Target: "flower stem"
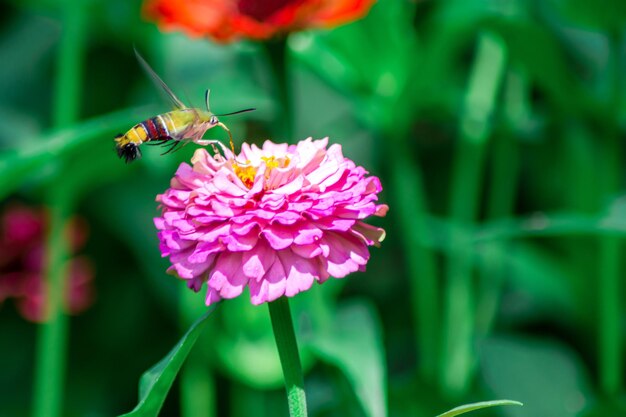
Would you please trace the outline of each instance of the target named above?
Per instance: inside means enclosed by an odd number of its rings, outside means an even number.
[[[33,414],[34,417],[55,417],[61,415],[65,372],[68,331],[68,317],[62,312],[62,302],[65,291],[67,271],[66,267],[69,249],[64,232],[71,205],[71,198],[64,188],[58,186],[53,188],[51,198],[54,202],[50,215],[48,237],[47,236],[46,285],[48,290],[46,302],[46,321],[40,325],[36,349]]]
[[[460,138],[455,160],[451,191],[450,210],[451,221],[457,225],[471,228],[477,219],[485,152],[491,131],[491,116],[495,108],[497,95],[504,73],[506,57],[506,49],[502,40],[493,34],[486,32],[479,36],[476,55],[465,97],[464,113],[461,119]],[[463,234],[455,233],[450,236],[451,247],[463,249],[454,252],[450,255],[447,273],[447,283],[445,296],[444,339],[441,384],[446,395],[456,397],[465,393],[469,387],[474,363],[472,344],[474,338],[475,314],[474,290],[472,286],[472,275],[473,263],[470,244]]]
[[[215,417],[217,405],[216,387],[214,375],[207,357],[203,352],[196,349],[190,353],[180,375],[180,403],[181,409],[180,416],[185,417]],[[202,314],[206,307],[199,299],[198,295],[184,286],[180,287],[180,308],[179,313],[181,326],[184,330],[193,324],[195,318]],[[207,323],[207,328],[212,323]]]
[[[487,199],[486,216],[489,220],[503,219],[513,215],[519,172],[519,165],[518,146],[511,130],[527,121],[527,101],[528,87],[523,74],[519,71],[511,71],[508,75],[505,87],[504,102],[502,108],[505,117],[511,128],[494,139],[491,158],[490,181],[488,188],[490,192]],[[484,265],[480,276],[479,289],[479,297],[477,303],[476,324],[479,337],[484,337],[488,335],[494,323],[497,313],[503,286],[508,269],[508,260],[503,255],[514,248],[509,241],[503,239],[499,241],[486,244],[483,251],[483,259]]]
[[[401,234],[405,247],[410,248],[406,258],[409,277],[412,312],[414,320],[417,352],[416,357],[420,358],[419,363],[419,373],[427,382],[436,380],[440,346],[440,307],[439,302],[440,296],[437,281],[437,267],[432,250],[423,244],[428,232],[427,211],[427,203],[423,186],[423,180],[420,167],[409,158],[410,153],[405,143],[395,145],[394,150],[394,163],[391,167],[391,183],[395,192],[389,193],[396,199],[397,215],[398,222],[404,233]]]
[[[624,362],[622,353],[624,345],[622,338],[623,321],[621,319],[622,271],[621,256],[623,246],[618,238],[611,236],[603,237],[600,245],[599,296],[599,350],[598,348],[600,388],[607,397],[615,397],[621,392],[623,385],[622,371]],[[619,117],[621,82],[620,48],[621,42],[620,35],[612,32],[609,36],[610,41],[611,63],[609,68],[612,86],[612,93],[608,100],[609,108],[615,109],[615,115],[609,129],[606,151],[605,166],[606,175],[604,183],[605,188],[603,197],[608,200],[619,192],[621,184],[620,180],[622,173],[621,158],[623,154],[623,149],[619,132]]]
[[[74,196],[67,183],[58,177],[52,179],[48,203],[51,210],[49,228],[46,246],[46,261],[45,280],[47,289],[46,310],[47,321],[40,326],[36,349],[33,408],[33,417],[56,417],[62,414],[68,332],[68,319],[61,309],[68,275],[67,262],[69,251],[69,244],[64,233],[74,202]],[[81,65],[84,48],[84,6],[67,0],[62,5],[64,29],[59,46],[57,73],[55,83],[53,122],[55,128],[67,127],[77,119],[80,106]]]
[[[269,308],[272,326],[283,372],[288,401],[289,413],[291,417],[307,417],[306,401],[303,376],[293,324],[289,304],[288,297],[282,297],[268,304]]]
[[[276,137],[282,137],[286,142],[291,139],[293,132],[293,103],[291,91],[291,81],[289,75],[287,38],[281,38],[264,43],[272,72],[276,97],[279,103],[279,110],[278,115],[270,132]]]

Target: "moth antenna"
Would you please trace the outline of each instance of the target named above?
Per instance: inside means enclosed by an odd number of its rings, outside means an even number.
[[[256,110],[256,108],[249,108],[225,114],[219,114],[215,116],[219,116],[217,117],[226,116],[227,116],[239,114]]]
[[[210,113],[210,106],[209,102],[210,94],[210,89],[207,89],[205,92],[205,98],[206,108],[209,113]]]

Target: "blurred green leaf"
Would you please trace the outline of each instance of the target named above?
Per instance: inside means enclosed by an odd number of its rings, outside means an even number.
[[[231,376],[250,386],[262,389],[277,388],[283,385],[283,375],[269,316],[266,306],[255,306],[250,303],[249,295],[246,293],[224,303],[219,332],[216,334],[211,348],[215,349],[213,356],[219,358],[219,366]],[[318,330],[327,328],[332,319],[332,306],[335,301],[336,293],[341,287],[340,282],[330,282],[323,285],[314,285],[311,289],[292,298],[290,302],[297,338],[302,345],[306,345],[307,341],[315,338]],[[311,352],[302,348],[300,354],[303,371],[310,369],[315,359]]]
[[[523,404],[519,402],[510,400],[495,400],[491,401],[487,401],[468,404],[457,407],[437,416],[438,417],[452,417],[469,412],[485,408],[495,407],[496,406],[515,405],[522,406]]]
[[[524,410],[516,408],[507,408],[502,410],[504,414],[511,417],[534,416],[549,416],[572,417],[580,415],[581,411],[591,403],[591,391],[588,377],[581,361],[575,352],[562,343],[557,341],[526,337],[513,337],[501,336],[489,338],[481,344],[481,357],[480,362],[486,385],[495,395],[504,397],[513,396],[520,399],[525,405]]]
[[[541,250],[534,245],[524,242],[513,242],[498,249],[498,253],[491,252],[491,256],[499,256],[498,262],[504,261],[507,266],[507,272],[506,276],[514,291],[518,291],[530,301],[523,313],[529,314],[547,311],[560,316],[572,317],[577,311],[577,304],[571,287],[572,283],[569,277],[567,267],[561,263],[558,254],[552,254],[547,251]],[[480,247],[477,254],[480,267],[485,267],[484,261],[487,254]]]
[[[230,300],[223,305],[223,312],[220,316],[221,320],[212,346],[219,361],[218,366],[230,376],[245,384],[259,389],[278,388],[282,385],[282,371],[266,305],[256,306],[252,305],[247,294],[242,295]]]
[[[215,305],[195,322],[168,355],[141,376],[139,387],[139,402],[135,408],[130,412],[119,416],[121,417],[154,417],[158,416],[159,412],[172,385],[181,367],[202,331],[210,314],[214,311]]]
[[[126,129],[141,119],[137,109],[125,109],[85,121],[66,128],[51,132],[26,141],[26,145],[0,153],[0,170],[3,174],[0,178],[0,199],[16,190],[28,177],[40,171],[49,163],[54,163],[61,157],[73,151],[78,147],[97,139],[104,139],[109,140],[113,148],[113,141],[110,136],[112,131],[117,131]]]
[[[626,235],[626,217],[619,214],[626,210],[625,200],[619,199],[611,207],[608,215],[591,215],[576,213],[538,213],[531,216],[489,221],[475,228],[473,233],[470,229],[458,230],[461,226],[456,226],[445,219],[430,216],[429,225],[433,232],[427,235],[433,240],[422,242],[430,246],[451,251],[455,248],[448,248],[445,241],[446,234],[452,232],[465,234],[467,243],[481,243],[513,239],[544,236],[551,237],[578,235],[585,235],[600,236],[605,235],[622,236]]]
[[[626,18],[626,3],[622,0],[603,0],[591,2],[584,0],[553,0],[551,3],[555,4],[560,11],[583,25],[599,30],[614,31],[623,31]]]
[[[416,98],[414,87],[417,59],[417,39],[414,32],[412,18],[415,12],[415,5],[405,1],[384,1],[375,4],[366,18],[328,32],[313,33],[305,32],[292,35],[289,44],[296,57],[332,86],[352,99],[358,107],[357,115],[366,125],[372,125],[378,129],[406,129],[415,109],[412,103]]]
[[[337,313],[332,326],[314,337],[307,346],[323,361],[335,366],[342,371],[352,386],[362,406],[366,416],[371,417],[383,417],[387,416],[386,393],[386,375],[385,354],[382,342],[382,333],[375,309],[372,305],[364,301],[344,303]]]
[[[572,64],[567,55],[565,49],[545,26],[537,22],[528,20],[517,20],[497,18],[488,18],[481,24],[497,32],[506,42],[512,63],[526,70],[531,79],[562,111],[579,114],[585,111],[601,118],[601,114],[597,109],[597,105],[575,77],[572,68]]]

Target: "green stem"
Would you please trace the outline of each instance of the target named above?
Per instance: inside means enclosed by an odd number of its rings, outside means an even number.
[[[49,221],[49,228],[47,240],[46,281],[47,285],[46,314],[47,320],[40,325],[36,349],[33,417],[56,417],[61,415],[65,375],[68,323],[68,319],[62,310],[63,300],[65,293],[69,247],[66,237],[67,220],[71,205],[71,198],[64,188],[54,187],[50,199],[55,202],[51,207]]]
[[[180,377],[181,407],[181,417],[212,417],[216,416],[216,392],[215,380],[210,368],[202,356],[196,352],[192,352],[189,357],[183,369]]]
[[[491,220],[507,218],[513,214],[516,186],[519,177],[517,144],[514,136],[511,131],[524,124],[527,120],[528,115],[525,110],[528,96],[528,89],[523,76],[519,71],[512,71],[507,78],[505,100],[503,111],[510,126],[506,133],[494,141],[493,152],[491,158],[491,180],[489,187],[486,217]],[[509,242],[504,240],[484,245],[484,258],[485,266],[482,271],[480,283],[481,287],[479,292],[480,296],[477,306],[476,320],[477,332],[482,336],[486,336],[490,331],[496,317],[507,267],[506,257],[502,255],[511,247]]]
[[[45,280],[48,293],[46,299],[47,321],[40,326],[36,351],[35,366],[33,412],[33,417],[56,417],[62,414],[68,332],[68,319],[62,309],[68,274],[67,263],[70,248],[65,231],[73,204],[74,197],[63,178],[52,178],[48,205],[51,211],[46,246],[46,261]],[[56,78],[53,115],[53,127],[60,128],[69,125],[77,119],[79,111],[82,61],[84,48],[84,6],[67,0],[62,5],[64,31],[60,40]]]
[[[181,417],[213,417],[217,415],[215,384],[212,370],[207,356],[203,354],[203,349],[191,352],[181,372],[180,379]],[[180,320],[182,329],[187,329],[206,308],[201,297],[184,286],[180,286]]]
[[[406,147],[406,140],[393,148],[394,156],[394,162],[391,166],[392,189],[396,191],[389,194],[396,199],[397,218],[401,229],[404,246],[408,249],[406,258],[411,288],[411,302],[416,341],[418,363],[420,375],[427,381],[434,381],[436,377],[439,352],[440,332],[439,313],[439,288],[437,282],[437,273],[434,255],[431,249],[423,245],[428,229],[426,199],[424,194],[422,176],[418,166],[409,158],[409,151],[398,147]]]
[[[621,336],[620,303],[621,298],[620,289],[620,272],[621,242],[618,238],[606,236],[603,240],[601,245],[599,294],[600,300],[599,343],[600,385],[605,395],[612,396],[618,395],[622,385],[621,367],[622,361],[620,349],[622,345]]]
[[[621,329],[622,325],[620,308],[621,298],[621,242],[616,238],[606,236],[601,243],[601,251],[599,277],[599,360],[600,384],[603,392],[610,397],[618,395],[623,386],[623,379],[622,375],[623,361],[622,354],[623,346]],[[610,201],[619,189],[622,172],[621,161],[623,154],[623,149],[618,127],[619,117],[621,85],[620,50],[620,36],[613,33],[610,37],[611,64],[609,69],[612,82],[611,95],[609,99],[609,108],[613,109],[615,113],[607,142],[605,193],[604,197],[605,201]]]
[[[84,60],[85,18],[84,2],[75,2],[67,0],[62,3],[64,16],[63,23],[64,31],[61,38],[56,70],[55,91],[53,111],[53,126],[58,127],[64,127],[73,123],[78,119],[81,99],[82,71],[82,64]]]
[[[282,409],[283,403],[272,409],[271,397],[268,393],[248,386],[244,384],[233,381],[231,384],[230,395],[230,399],[231,407],[229,417],[247,417],[251,416],[258,417],[270,417],[276,414],[270,410]]]
[[[496,35],[484,33],[479,36],[475,61],[471,72],[464,105],[464,113],[461,120],[460,137],[454,165],[450,213],[451,221],[457,225],[469,228],[476,222],[485,149],[491,126],[490,119],[493,112],[500,83],[504,73],[506,52],[504,44]],[[459,396],[466,392],[469,386],[473,363],[472,341],[473,343],[474,309],[473,290],[471,285],[472,263],[471,249],[463,234],[454,233],[450,238],[452,247],[464,249],[451,253],[449,260],[445,298],[443,369],[441,374],[443,391],[449,396]]]
[[[494,154],[492,160],[491,182],[487,212],[487,218],[492,219],[501,219],[511,216],[515,196],[514,192],[518,174],[518,162],[515,139],[507,135],[500,138],[494,145]],[[480,279],[480,298],[477,304],[476,323],[479,334],[483,336],[487,335],[490,331],[497,313],[502,287],[507,270],[507,264],[506,257],[502,255],[512,248],[510,243],[505,240],[484,245],[484,266]]]
[[[284,296],[268,304],[269,308],[273,331],[281,363],[287,394],[289,413],[291,417],[306,417],[307,413],[306,400],[303,376],[294,329],[290,311],[288,298]]]
[[[272,70],[274,86],[279,105],[279,110],[273,124],[271,131],[274,137],[273,140],[276,141],[281,137],[287,142],[293,140],[293,99],[291,91],[291,81],[288,66],[288,55],[287,38],[279,38],[263,43],[266,49],[268,60]]]

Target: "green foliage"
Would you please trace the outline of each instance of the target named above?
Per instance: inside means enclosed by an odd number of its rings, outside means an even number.
[[[366,417],[385,417],[387,414],[385,406],[386,402],[386,368],[384,360],[384,349],[381,343],[382,337],[382,332],[376,318],[374,307],[365,302],[354,302],[342,306],[337,313],[334,322],[330,327],[313,336],[307,345],[321,360],[337,367],[347,378],[362,406]]]
[[[590,397],[590,387],[589,378],[576,354],[559,342],[546,338],[542,340],[531,338],[502,336],[485,340],[483,348],[483,370],[485,380],[496,396],[514,395],[525,404],[524,408],[511,408],[506,410],[506,416],[519,417],[530,415],[555,415],[568,417],[580,415],[585,407],[585,398]],[[553,381],[560,381],[557,385]]]
[[[480,409],[493,407],[497,406],[512,405],[517,405],[521,406],[523,404],[517,401],[505,400],[496,400],[492,401],[488,401],[469,404],[457,407],[437,416],[438,417],[452,417]]]
[[[137,406],[130,412],[119,416],[136,417],[142,417],[157,416],[161,409],[168,393],[180,369],[203,329],[207,320],[215,307],[211,308],[191,326],[187,332],[167,355],[160,361],[141,376],[139,386],[139,400]]]
[[[305,31],[288,35],[287,79],[277,80],[261,44],[245,42],[223,46],[175,33],[162,33],[140,16],[141,1],[89,1],[76,8],[73,2],[31,0],[1,4],[0,61],[0,194],[5,202],[20,201],[49,208],[56,221],[49,242],[52,265],[61,269],[66,242],[60,226],[74,211],[89,223],[90,237],[85,253],[95,264],[97,302],[81,316],[49,326],[49,336],[41,336],[17,314],[11,300],[4,301],[0,313],[0,370],[0,415],[32,415],[36,365],[40,376],[52,369],[49,381],[64,381],[48,392],[64,416],[113,415],[136,405],[136,376],[162,356],[191,322],[178,295],[185,284],[165,274],[167,260],[161,259],[152,218],[158,213],[154,197],[165,190],[179,163],[190,161],[193,145],[161,158],[161,149],[147,148],[142,160],[127,166],[115,156],[112,138],[143,119],[169,109],[139,67],[132,52],[135,45],[185,103],[200,104],[204,89],[211,87],[213,108],[221,113],[254,106],[258,111],[228,119],[237,143],[265,141],[286,116],[275,85],[288,84],[293,98],[294,141],[311,135],[342,144],[344,153],[381,178],[390,212],[381,223],[388,235],[381,248],[372,248],[368,271],[341,281],[332,280],[290,300],[312,416],[431,416],[456,404],[487,398],[516,398],[526,407],[489,408],[516,402],[498,401],[469,404],[440,415],[448,417],[485,407],[484,416],[620,415],[624,409],[623,239],[626,235],[624,137],[626,122],[625,2],[619,0],[481,1],[378,0],[366,19],[330,30]],[[139,403],[131,415],[179,415],[179,403],[185,403],[183,416],[193,415],[190,397],[203,395],[204,415],[285,415],[281,369],[266,307],[252,307],[246,295],[223,303],[219,311],[195,324],[164,360],[142,377]],[[194,371],[181,384],[182,395],[168,391],[196,339],[188,364]],[[203,294],[189,294],[188,302],[203,308]],[[40,402],[40,414],[55,413]],[[45,396],[45,383],[34,396]]]

